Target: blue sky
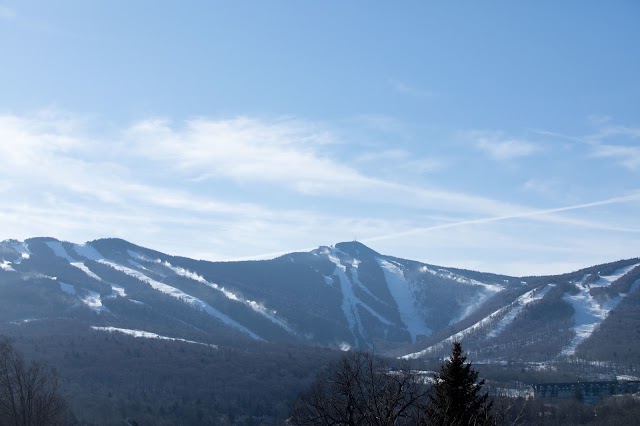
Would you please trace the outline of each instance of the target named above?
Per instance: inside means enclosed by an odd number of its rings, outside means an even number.
[[[519,275],[567,272],[585,266],[640,255],[640,5],[637,1],[497,2],[247,1],[108,1],[0,1],[0,239],[48,235],[76,242],[114,236],[173,254],[215,260],[263,257],[356,239],[383,253],[444,265]]]

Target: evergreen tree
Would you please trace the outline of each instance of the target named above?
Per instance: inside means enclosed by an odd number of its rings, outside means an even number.
[[[489,399],[488,393],[481,393],[484,380],[478,381],[478,373],[472,369],[471,363],[467,363],[460,343],[456,341],[452,346],[452,352],[450,358],[444,362],[439,373],[435,378],[435,383],[430,394],[424,411],[426,416],[422,424],[431,425],[464,426],[473,425],[491,425],[496,423],[491,413],[492,403]]]

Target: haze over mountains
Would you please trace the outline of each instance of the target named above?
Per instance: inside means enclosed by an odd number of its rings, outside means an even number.
[[[75,324],[98,333],[115,333],[215,346],[237,338],[246,341],[327,346],[346,350],[351,348],[372,349],[382,353],[408,358],[435,357],[448,352],[450,340],[460,339],[477,359],[493,362],[517,360],[539,362],[581,354],[588,358],[607,360],[612,354],[594,349],[594,343],[607,339],[609,348],[617,348],[616,357],[629,353],[639,326],[640,259],[623,260],[557,276],[537,277],[513,277],[437,266],[381,254],[358,242],[345,242],[303,253],[292,253],[266,261],[212,262],[171,256],[118,239],[102,239],[83,244],[64,242],[51,238],[33,238],[25,241],[7,240],[0,243],[0,320],[5,327],[22,327],[30,323],[72,318]]]

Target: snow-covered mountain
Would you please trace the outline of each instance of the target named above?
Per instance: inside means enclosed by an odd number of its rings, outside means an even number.
[[[260,342],[312,344],[340,348],[370,348],[408,358],[438,356],[449,349],[448,342],[455,339],[466,341],[466,346],[483,358],[518,357],[532,360],[575,355],[617,310],[634,312],[624,301],[638,295],[640,283],[640,259],[631,259],[559,276],[518,278],[436,266],[380,254],[357,242],[345,242],[304,253],[292,253],[272,260],[244,262],[209,262],[167,255],[117,239],[102,239],[78,245],[49,238],[33,238],[22,242],[11,240],[0,242],[0,327],[18,326],[28,322],[73,318],[77,324],[99,333],[115,332],[144,337],[212,345],[229,338]]]

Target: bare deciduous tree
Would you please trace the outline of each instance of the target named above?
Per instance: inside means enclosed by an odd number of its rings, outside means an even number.
[[[295,425],[344,425],[348,426],[363,425],[381,426],[392,425],[414,425],[418,414],[418,402],[426,395],[426,388],[409,369],[391,370],[382,362],[369,353],[355,352],[346,355],[339,361],[320,372],[310,389],[301,395],[294,404],[290,422]]]
[[[0,338],[0,425],[29,426],[35,425],[44,426],[62,424],[67,405],[58,393],[58,377],[56,371],[42,362],[35,361],[29,364],[24,359],[23,355],[13,347],[6,338]]]

